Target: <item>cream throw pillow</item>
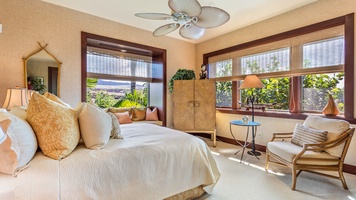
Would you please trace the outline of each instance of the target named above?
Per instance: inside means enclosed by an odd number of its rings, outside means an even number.
[[[328,132],[323,130],[318,130],[307,127],[300,124],[297,124],[295,128],[294,132],[292,136],[291,142],[299,146],[303,146],[305,144],[321,143],[326,141]]]
[[[31,125],[37,137],[39,145],[43,153],[47,156],[57,160],[61,160],[70,154],[76,147],[79,141],[80,136],[78,123],[76,115],[76,111],[68,107],[55,102],[37,93],[33,93],[32,97],[27,110],[27,120]]]
[[[81,135],[84,141],[86,147],[90,149],[100,149],[104,147],[109,140],[112,128],[112,121],[110,115],[96,106],[91,104],[85,104],[84,107],[79,116],[79,123],[80,127]]]

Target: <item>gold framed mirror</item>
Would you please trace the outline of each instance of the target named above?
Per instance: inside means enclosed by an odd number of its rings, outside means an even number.
[[[47,45],[43,46],[38,42],[40,48],[35,51],[26,57],[23,58],[25,87],[29,90],[34,90],[42,94],[46,92],[52,93],[59,97],[60,95],[60,76],[61,66],[62,62],[61,62],[54,56],[46,50]]]

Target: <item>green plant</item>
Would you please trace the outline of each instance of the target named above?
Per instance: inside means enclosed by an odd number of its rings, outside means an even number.
[[[147,105],[147,92],[145,95],[145,91],[141,92],[139,92],[135,90],[134,89],[132,93],[125,93],[125,95],[118,100],[113,106],[114,107],[146,107]]]
[[[32,87],[34,88],[32,89],[40,93],[41,94],[43,94],[45,92],[46,88],[46,87],[43,82],[43,77],[42,79],[37,77],[31,77],[30,79]]]
[[[114,97],[114,96],[108,94],[107,91],[102,90],[102,91],[97,92],[95,96],[95,101],[93,102],[101,108],[107,108],[111,107],[115,104],[117,100]]]
[[[178,71],[174,74],[169,82],[169,89],[170,93],[173,93],[174,80],[195,80],[196,78],[195,79],[195,74],[194,70],[182,69],[178,69]]]

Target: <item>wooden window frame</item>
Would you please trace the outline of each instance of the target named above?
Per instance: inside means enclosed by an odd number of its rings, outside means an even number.
[[[86,96],[87,88],[86,81],[88,73],[87,72],[87,53],[88,39],[93,39],[102,41],[105,43],[111,43],[123,45],[131,47],[135,50],[135,48],[145,50],[151,52],[152,62],[154,66],[152,70],[154,70],[153,76],[150,80],[151,83],[157,83],[162,84],[162,94],[159,95],[163,97],[162,98],[160,104],[161,105],[151,105],[157,107],[158,107],[159,112],[158,114],[163,126],[166,126],[166,98],[167,94],[166,93],[167,89],[166,72],[167,61],[166,57],[167,53],[165,49],[162,49],[141,44],[126,41],[107,37],[93,34],[85,32],[81,32],[81,98],[82,102],[86,102]],[[113,47],[107,46],[108,47],[98,46],[97,47],[110,50],[118,50]],[[140,51],[135,52],[132,49],[133,53],[140,54]]]
[[[207,66],[210,57],[216,56],[253,47],[299,36],[337,26],[344,25],[344,32],[345,44],[344,42],[345,52],[344,72],[345,74],[345,86],[344,90],[345,96],[345,111],[343,117],[339,116],[333,118],[345,119],[351,123],[356,123],[356,119],[354,117],[354,13],[346,15],[310,25],[285,32],[252,41],[211,52],[203,55],[203,64]],[[264,112],[255,112],[255,116],[273,117],[280,118],[305,119],[310,113],[301,113],[301,108],[297,106],[292,112],[274,112],[270,111]],[[233,89],[232,93],[233,97],[232,108],[217,108],[217,112],[233,114],[249,115],[250,111],[244,111],[238,108],[237,103],[237,81],[233,81]],[[293,91],[294,93],[289,102],[299,102],[301,93],[300,88],[301,77],[290,77],[291,89],[294,85]],[[299,84],[299,87],[295,86]]]

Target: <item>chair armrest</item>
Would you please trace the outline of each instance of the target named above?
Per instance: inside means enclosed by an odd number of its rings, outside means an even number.
[[[269,141],[274,141],[276,139],[283,139],[281,140],[285,139],[289,139],[293,137],[292,136],[293,132],[281,132],[277,133],[273,133],[273,136],[271,140]]]
[[[307,150],[320,151],[336,147],[337,146],[344,143],[348,138],[352,137],[354,130],[355,129],[351,128],[343,133],[333,140],[328,141],[320,143],[310,144],[304,144],[304,145]]]
[[[355,128],[350,128],[350,129],[346,131],[336,138],[336,139],[320,143],[309,144],[305,144],[304,143],[303,148],[300,153],[297,154],[293,160],[293,163],[297,162],[298,159],[307,151],[324,151],[324,150],[333,148],[341,144],[344,144],[346,141],[351,139],[353,134],[355,130]]]

